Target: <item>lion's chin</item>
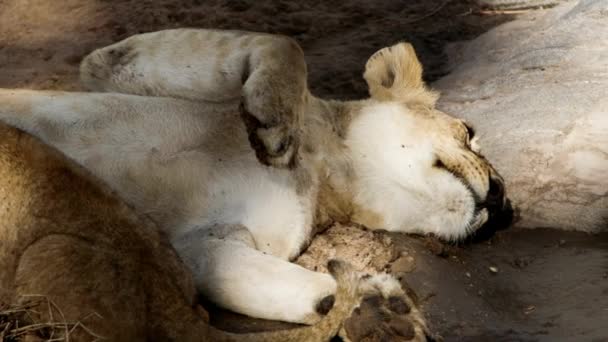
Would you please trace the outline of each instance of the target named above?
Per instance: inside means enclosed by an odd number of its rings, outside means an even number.
[[[471,227],[472,228],[470,236],[466,239],[473,242],[483,241],[490,238],[498,231],[503,230],[509,227],[513,221],[514,217],[514,211],[509,200],[507,198],[502,209],[495,212],[491,212],[485,208],[480,209],[473,219]],[[484,221],[476,227],[474,225],[478,216],[482,215],[482,211],[486,213]]]

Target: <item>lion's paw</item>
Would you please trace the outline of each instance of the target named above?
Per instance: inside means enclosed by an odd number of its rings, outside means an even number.
[[[105,47],[94,51],[84,58],[80,66],[80,79],[85,88],[92,91],[121,91],[123,86],[127,86],[134,81],[134,74],[125,70],[133,61],[138,55],[138,51],[128,44],[120,44],[120,45]],[[142,93],[140,92],[134,91],[134,93]]]
[[[359,290],[363,298],[360,304],[346,321],[340,334],[344,340],[353,342],[362,341],[426,341],[433,340],[428,330],[426,322],[412,295],[402,289],[398,281],[392,276],[384,274],[373,276],[364,276],[361,280]]]
[[[295,166],[298,149],[297,113],[295,113],[295,109],[288,109],[280,111],[274,108],[262,109],[264,107],[254,106],[249,103],[243,103],[240,108],[242,118],[246,126],[251,145],[255,151],[258,159],[265,165],[283,168],[291,168]]]

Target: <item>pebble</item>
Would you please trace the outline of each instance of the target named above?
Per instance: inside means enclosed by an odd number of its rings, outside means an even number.
[[[395,260],[391,267],[392,272],[397,273],[408,273],[412,272],[415,268],[415,260],[412,256],[406,255],[404,255]]]

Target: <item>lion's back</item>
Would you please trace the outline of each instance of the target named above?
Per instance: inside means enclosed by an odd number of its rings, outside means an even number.
[[[155,229],[138,217],[114,194],[85,170],[71,162],[59,152],[43,144],[34,137],[0,123],[0,242],[0,261],[3,271],[0,277],[0,302],[13,303],[26,299],[25,295],[37,294],[53,302],[62,311],[53,313],[56,321],[79,321],[98,334],[110,336],[112,340],[142,340],[149,334],[150,326],[166,320],[168,326],[160,327],[154,332],[159,339],[177,337],[183,324],[164,316],[169,311],[160,309],[150,315],[150,298],[168,298],[177,311],[186,310],[185,315],[194,314],[191,310],[196,292],[187,271],[164,237]],[[78,329],[75,336],[88,340],[86,331]],[[46,311],[42,310],[44,319],[50,319]]]

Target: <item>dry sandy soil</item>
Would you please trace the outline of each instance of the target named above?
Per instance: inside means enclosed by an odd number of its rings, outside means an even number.
[[[470,39],[511,17],[507,15],[483,15],[472,2],[449,0],[416,1],[378,0],[332,1],[208,0],[161,1],[139,0],[0,0],[0,87],[78,90],[77,67],[81,58],[92,50],[137,33],[184,26],[262,31],[289,35],[298,40],[305,50],[310,72],[310,86],[317,95],[336,98],[359,98],[367,94],[361,75],[366,58],[380,48],[405,39],[414,44],[425,67],[425,78],[432,82],[448,72],[444,47],[449,42]],[[506,230],[485,241],[448,247],[433,239],[363,231],[359,228],[335,226],[318,239],[299,263],[312,268],[320,266],[322,259],[333,256],[351,256],[362,269],[391,271],[414,288],[423,303],[434,330],[449,341],[608,341],[608,235],[590,235],[549,230]],[[213,324],[237,331],[285,328],[285,324],[248,319],[216,309],[211,316]]]

